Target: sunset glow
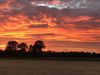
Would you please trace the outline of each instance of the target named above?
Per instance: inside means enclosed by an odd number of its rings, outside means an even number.
[[[90,2],[87,0],[81,1],[83,0],[79,0],[79,2],[75,0],[0,0],[0,49],[4,49],[6,45],[7,41],[11,40],[15,40],[19,42],[26,42],[28,45],[33,44],[35,43],[33,42],[39,39],[45,41],[47,48],[46,46],[46,50],[63,51],[85,51],[90,52],[88,51],[95,52],[100,52],[100,6],[99,8],[100,1],[98,0],[93,0]],[[80,3],[79,6],[77,9],[75,4],[77,4]],[[54,5],[55,6],[51,8],[49,8],[50,5]],[[64,6],[62,6],[64,2],[65,3]],[[83,10],[82,6],[83,7],[86,6]],[[69,7],[68,4],[69,4],[71,5]],[[42,2],[42,5],[38,5],[41,4]],[[55,7],[56,4],[57,7]],[[73,3],[71,4],[69,3]],[[46,5],[43,5],[44,4]],[[60,8],[62,9],[59,9]]]

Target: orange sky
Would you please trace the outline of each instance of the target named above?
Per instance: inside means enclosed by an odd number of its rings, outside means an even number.
[[[6,45],[7,41],[11,40],[15,40],[19,42],[25,42],[29,45],[30,44],[34,44],[34,40],[35,41],[39,39],[44,40],[47,46],[46,50],[47,48],[48,50],[63,51],[91,51],[100,52],[100,45],[99,47],[100,41],[100,14],[97,12],[100,10],[92,10],[88,11],[87,9],[60,9],[60,10],[55,8],[41,7],[35,6],[35,7],[30,4],[31,2],[32,1],[27,1],[19,0],[19,2],[15,0],[0,0],[0,49],[4,49]],[[34,1],[36,0],[31,0]],[[52,3],[51,1],[50,4]],[[57,2],[53,3],[54,4]]]

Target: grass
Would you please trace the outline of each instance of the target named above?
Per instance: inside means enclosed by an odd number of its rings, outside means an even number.
[[[100,62],[92,61],[93,62],[87,61],[69,61],[53,60],[38,60],[40,59],[36,60],[35,59],[33,60],[24,60],[26,59],[21,60],[17,59],[19,60],[5,59],[4,60],[0,60],[0,75],[100,75]]]

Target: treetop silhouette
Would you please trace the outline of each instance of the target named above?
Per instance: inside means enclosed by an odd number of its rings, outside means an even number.
[[[42,52],[42,49],[46,47],[44,41],[40,40],[39,40],[35,41],[35,42],[34,46],[33,46],[36,51],[38,52]]]
[[[9,51],[13,51],[17,50],[17,48],[18,42],[16,41],[8,41],[7,45],[6,46],[6,50]]]
[[[46,46],[44,41],[42,40],[39,40],[35,41],[35,42],[33,45],[31,44],[28,49],[28,45],[26,43],[22,42],[23,43],[19,43],[16,41],[8,41],[6,46],[5,51],[0,50],[0,58],[1,56],[4,57],[39,57],[37,56],[42,57],[61,57],[66,58],[64,57],[68,58],[66,57],[77,58],[100,58],[100,54],[96,54],[95,52],[91,53],[92,52],[71,52],[73,51],[69,52],[62,52],[48,51],[43,51],[43,48],[47,47]]]
[[[19,46],[18,47],[20,51],[26,51],[27,48],[28,50],[28,47],[26,43],[21,43],[17,45]]]

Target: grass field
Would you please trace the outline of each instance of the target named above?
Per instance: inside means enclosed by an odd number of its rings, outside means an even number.
[[[6,59],[4,60],[0,60],[0,75],[100,75],[100,62],[92,61],[68,61],[52,60],[10,60]]]

